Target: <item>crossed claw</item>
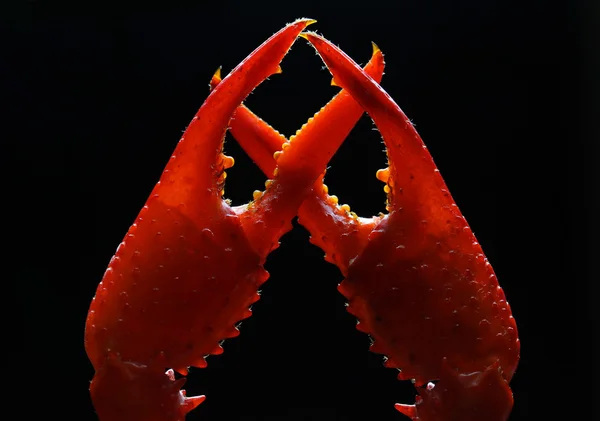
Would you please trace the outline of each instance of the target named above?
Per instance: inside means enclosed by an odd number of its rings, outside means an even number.
[[[514,401],[508,385],[517,367],[520,346],[515,321],[492,268],[450,194],[432,158],[411,122],[380,85],[384,67],[383,54],[374,44],[371,61],[363,69],[337,47],[318,34],[303,31],[313,20],[299,19],[272,36],[222,80],[218,71],[211,80],[212,92],[189,125],[154,190],[111,261],[91,305],[86,326],[85,347],[96,371],[90,390],[101,421],[181,421],[205,396],[187,397],[172,369],[186,376],[188,366],[206,367],[205,356],[222,354],[221,341],[240,334],[235,324],[251,315],[249,307],[259,299],[258,288],[269,276],[262,266],[296,215],[311,234],[311,241],[326,251],[326,259],[337,266],[345,277],[338,290],[348,299],[348,311],[359,319],[357,328],[373,337],[372,351],[386,356],[386,366],[400,369],[399,380],[412,380],[421,392],[415,404],[397,404],[396,409],[415,420],[506,421]],[[342,90],[288,140],[241,104],[248,94],[269,75],[282,72],[278,65],[299,35],[313,45]],[[365,110],[380,130],[387,150],[388,167],[376,173],[387,194],[387,214],[369,218],[361,218],[339,203],[323,183],[326,166]],[[228,127],[236,140],[269,178],[264,192],[255,192],[252,203],[232,208],[223,198],[226,171],[234,161],[222,154],[224,134]]]

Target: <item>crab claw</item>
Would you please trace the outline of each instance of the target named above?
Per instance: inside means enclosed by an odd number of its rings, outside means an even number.
[[[209,96],[189,125],[146,203],[112,258],[92,301],[86,322],[85,347],[96,372],[90,388],[93,402],[102,421],[182,421],[185,413],[201,403],[204,397],[186,397],[179,393],[180,380],[174,380],[174,373],[164,369],[170,367],[185,375],[189,366],[205,367],[205,356],[221,353],[220,341],[237,335],[236,323],[250,315],[248,308],[256,299],[258,286],[269,277],[261,265],[267,253],[258,255],[244,231],[239,217],[222,198],[225,170],[234,162],[222,153],[224,135],[233,112],[253,89],[270,75],[280,72],[279,64],[299,34],[313,20],[301,19],[287,26],[266,41],[237,66]],[[313,169],[305,183],[310,186],[326,166],[326,160]],[[283,171],[290,179],[295,168],[292,161],[291,169]],[[282,183],[286,192],[294,188]]]
[[[315,48],[327,66],[337,84],[345,88],[369,114],[379,129],[386,145],[389,162],[389,170],[382,170],[377,177],[387,183],[389,210],[391,212],[405,205],[407,200],[418,201],[423,206],[428,206],[432,211],[436,208],[443,208],[454,204],[445,184],[431,156],[410,120],[385,91],[372,79],[366,75],[354,61],[338,48],[322,37],[310,32],[299,34],[309,41]],[[396,192],[394,186],[401,187],[401,191]],[[438,194],[442,191],[446,194]]]
[[[221,87],[213,90],[192,120],[183,135],[153,192],[163,203],[173,206],[195,202],[204,209],[208,208],[206,201],[218,202],[222,195],[224,178],[223,170],[233,165],[233,160],[222,154],[224,136],[233,113],[242,101],[263,81],[269,76],[281,72],[279,64],[303,29],[315,20],[301,19],[287,26],[267,40],[236,67],[226,78]]]
[[[302,33],[303,37],[313,45],[332,74],[336,84],[347,90],[372,118],[382,135],[388,154],[389,168],[380,172],[378,178],[386,183],[389,215],[382,219],[369,236],[369,242],[361,254],[349,265],[347,278],[339,285],[339,289],[349,302],[348,310],[360,320],[360,328],[374,339],[372,351],[388,356],[387,366],[401,369],[400,380],[413,380],[419,385],[426,384],[431,379],[441,379],[434,389],[445,390],[452,382],[452,375],[444,376],[446,359],[461,373],[488,372],[487,368],[496,362],[501,369],[490,372],[497,384],[508,386],[518,364],[520,347],[515,320],[494,272],[469,226],[454,201],[432,158],[412,124],[392,98],[350,58],[331,42],[313,33]],[[472,404],[481,409],[490,396],[483,394],[473,394]],[[510,412],[509,400],[498,398],[505,405],[499,413],[504,415]],[[470,420],[468,411],[463,419]]]
[[[311,234],[311,241],[325,251],[327,260],[337,265],[345,275],[349,261],[359,254],[366,244],[368,235],[380,218],[360,218],[350,211],[347,205],[338,205],[336,197],[328,195],[328,189],[323,183],[323,177],[319,177],[298,211],[299,221]],[[236,111],[230,123],[230,132],[240,145],[268,177],[274,177],[276,166],[282,149],[289,146],[287,139],[245,106],[241,105]],[[334,147],[342,143],[363,113],[362,107],[343,89],[297,132],[296,137],[303,131],[310,132],[314,139],[328,139]],[[381,50],[373,43],[372,57],[363,70],[376,81],[380,81],[383,75],[384,59]],[[211,78],[210,86],[213,90],[221,82],[220,69]]]

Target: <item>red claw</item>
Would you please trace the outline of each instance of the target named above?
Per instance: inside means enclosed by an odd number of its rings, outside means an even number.
[[[396,409],[415,420],[434,421],[457,415],[466,420],[506,420],[512,407],[512,394],[508,385],[518,363],[519,345],[514,319],[493,271],[475,238],[453,200],[430,155],[410,121],[377,82],[381,79],[383,60],[379,50],[374,49],[374,57],[364,71],[336,47],[321,37],[308,33],[301,35],[312,42],[334,76],[335,84],[345,89],[301,129],[311,128],[317,137],[343,139],[362,114],[354,99],[369,113],[381,131],[388,150],[389,168],[378,172],[377,177],[386,184],[389,216],[365,219],[349,213],[347,207],[337,205],[337,198],[329,195],[320,178],[298,212],[299,220],[311,233],[311,241],[326,251],[328,260],[336,264],[347,278],[339,287],[350,302],[348,310],[360,320],[356,327],[375,338],[371,350],[388,356],[386,367],[402,368],[400,379],[414,379],[417,385],[427,385],[415,405],[397,404]],[[286,139],[242,105],[231,125],[231,133],[267,175],[276,164],[268,156]],[[211,82],[214,87],[218,82],[217,74]]]
[[[417,385],[424,385],[433,380],[440,380],[434,389],[436,398],[429,399],[424,395],[422,404],[417,406],[417,419],[428,421],[459,418],[465,420],[505,420],[512,409],[512,395],[507,385],[514,373],[519,359],[519,342],[515,320],[494,272],[475,237],[451,196],[432,158],[412,124],[391,97],[352,60],[332,43],[313,33],[304,33],[304,37],[313,45],[331,72],[337,84],[347,90],[372,118],[383,136],[389,159],[389,168],[379,175],[386,181],[389,213],[370,234],[368,244],[348,269],[348,275],[339,288],[349,302],[349,309],[373,338],[377,351],[389,357],[388,365],[401,369],[400,379],[414,379]],[[480,387],[463,380],[477,372],[482,373],[491,386]],[[437,399],[459,412],[438,412],[431,409]],[[497,409],[491,414],[482,409],[491,406]],[[470,411],[471,406],[479,408],[479,412]]]
[[[256,301],[258,288],[269,276],[262,266],[269,252],[290,224],[311,185],[324,170],[336,147],[317,143],[312,136],[299,137],[283,154],[276,175],[263,195],[250,205],[233,209],[222,199],[226,169],[233,165],[233,160],[222,154],[223,138],[233,112],[253,89],[269,76],[280,71],[279,64],[301,31],[313,21],[304,19],[289,25],[271,37],[231,72],[206,100],[184,133],[154,190],[111,261],[91,304],[86,325],[85,347],[96,372],[90,388],[93,402],[101,421],[181,421],[186,413],[201,403],[205,397],[187,397],[178,392],[182,382],[173,378],[170,367],[186,376],[188,366],[204,367],[206,355],[222,353],[221,340],[239,335],[236,323],[250,316],[249,306]]]
[[[301,33],[313,20],[296,20],[270,38],[221,81],[219,71],[211,79],[212,92],[193,119],[148,200],[111,261],[89,309],[85,335],[86,350],[96,372],[89,391],[101,421],[183,421],[185,414],[204,401],[205,396],[187,397],[182,387],[186,378],[175,379],[174,369],[185,376],[189,366],[206,367],[205,356],[222,354],[221,341],[241,334],[235,325],[252,314],[248,307],[259,299],[258,288],[269,276],[262,266],[295,215],[311,234],[311,241],[325,251],[327,260],[337,265],[346,278],[338,287],[349,302],[348,311],[359,319],[357,328],[373,337],[372,351],[388,356],[385,366],[402,369],[398,379],[414,381],[420,392],[415,404],[396,404],[397,410],[417,421],[506,421],[514,403],[509,383],[517,367],[520,348],[516,325],[496,276],[413,125],[380,85],[384,66],[383,53],[374,45],[372,58],[364,70],[332,43],[314,33]],[[343,90],[288,140],[240,103],[267,76],[280,72],[279,64],[299,34],[313,45]],[[345,205],[340,206],[323,183],[325,167],[365,110],[373,118],[386,144],[389,167],[377,173],[388,195],[387,215],[361,219]],[[234,161],[222,153],[224,133],[230,124],[230,132],[269,178],[265,192],[256,192],[252,203],[232,209],[223,198],[225,171]]]

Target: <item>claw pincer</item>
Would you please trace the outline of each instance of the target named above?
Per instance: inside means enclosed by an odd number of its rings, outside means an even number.
[[[401,369],[399,379],[414,380],[417,386],[425,386],[431,381],[439,381],[434,388],[429,388],[413,411],[401,405],[397,409],[413,418],[428,421],[459,418],[463,420],[505,420],[512,407],[512,394],[508,385],[515,371],[519,357],[519,342],[515,321],[493,270],[469,226],[453,200],[432,158],[412,124],[390,96],[341,50],[327,40],[313,33],[303,35],[313,45],[331,72],[337,84],[347,90],[371,117],[380,131],[387,149],[389,167],[382,178],[387,184],[389,214],[371,232],[366,247],[350,264],[346,278],[338,288],[349,301],[348,310],[359,319],[359,329],[370,334],[374,340],[372,351],[388,356],[386,366]]]
[[[429,153],[413,126],[401,110],[377,83],[381,78],[384,63],[379,49],[375,47],[373,59],[363,71],[349,57],[323,38],[311,33],[302,33],[314,45],[333,75],[335,84],[345,89],[305,124],[300,132],[311,130],[315,136],[341,143],[365,109],[382,133],[387,148],[389,167],[377,173],[377,178],[385,184],[389,214],[382,217],[359,218],[329,194],[321,176],[298,211],[299,222],[309,230],[312,242],[325,250],[327,260],[337,265],[346,278],[338,287],[349,302],[348,310],[359,319],[358,329],[370,335],[374,341],[371,351],[386,355],[386,366],[401,369],[399,379],[414,381],[420,392],[415,405],[397,404],[397,410],[416,420],[429,421],[460,418],[469,421],[506,420],[514,402],[508,384],[518,364],[519,346],[516,325],[503,292],[491,267],[468,225],[451,196]],[[270,175],[276,163],[268,156],[287,140],[245,107],[240,106],[232,123],[231,133],[265,173]],[[218,74],[211,82],[218,85]],[[374,65],[379,59],[380,73]]]
[[[90,388],[95,408],[101,421],[182,421],[185,414],[203,401],[204,397],[187,397],[179,389],[184,380],[175,380],[171,368],[185,376],[188,366],[205,367],[205,356],[221,353],[220,341],[240,334],[235,324],[251,315],[249,307],[258,300],[258,287],[269,277],[262,265],[295,214],[306,192],[325,167],[334,150],[313,159],[320,147],[307,137],[284,155],[293,155],[279,165],[280,176],[275,178],[260,200],[248,206],[232,209],[223,198],[224,171],[234,163],[222,153],[224,135],[234,111],[251,91],[268,76],[279,72],[279,64],[301,31],[313,21],[304,19],[289,25],[271,37],[234,69],[218,88],[213,91],[197,113],[179,142],[158,183],[114,255],[92,301],[86,323],[85,342],[86,350],[96,372]],[[301,175],[289,176],[298,173],[297,162],[303,163]]]
[[[413,381],[420,392],[415,404],[395,404],[399,411],[416,421],[506,421],[514,400],[509,385],[518,364],[520,347],[516,324],[505,296],[477,240],[454,201],[433,160],[411,122],[379,84],[383,74],[383,54],[374,44],[372,59],[362,70],[353,60],[323,37],[302,31],[313,21],[301,18],[272,36],[222,80],[218,71],[211,81],[212,91],[184,133],[153,192],[114,255],[91,304],[86,325],[85,348],[96,372],[89,391],[101,421],[180,421],[204,400],[204,396],[188,397],[181,388],[186,378],[175,379],[175,371],[186,376],[188,366],[206,367],[205,356],[222,354],[221,341],[238,335],[237,323],[251,315],[250,306],[259,299],[258,289],[269,277],[262,265],[296,215],[311,234],[311,241],[325,251],[327,260],[337,265],[345,278],[338,288],[348,301],[348,311],[358,319],[357,328],[373,337],[372,351],[386,356],[385,366],[400,369],[399,379]],[[288,140],[241,104],[248,94],[267,77],[280,71],[279,64],[298,36],[306,38],[316,49],[342,90]],[[327,164],[365,110],[370,115],[384,138],[389,166],[376,174],[385,185],[388,214],[362,219],[330,194],[323,181]],[[226,171],[234,161],[223,154],[223,140],[227,128],[269,179],[264,192],[255,192],[253,202],[233,208],[223,199]]]

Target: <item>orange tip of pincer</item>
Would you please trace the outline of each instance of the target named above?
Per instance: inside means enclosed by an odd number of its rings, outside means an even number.
[[[298,36],[307,40],[309,40],[308,34],[310,33],[308,32],[302,32],[298,34]]]
[[[309,18],[299,18],[292,24],[301,23],[301,22],[305,23],[305,26],[308,26],[317,22],[317,20]]]
[[[221,71],[221,67],[219,67],[214,73],[212,77],[211,78],[209,85],[209,89],[212,91],[222,80]]]
[[[371,44],[372,42],[372,53],[375,54],[376,54],[381,51],[380,49],[375,42],[372,41]]]

